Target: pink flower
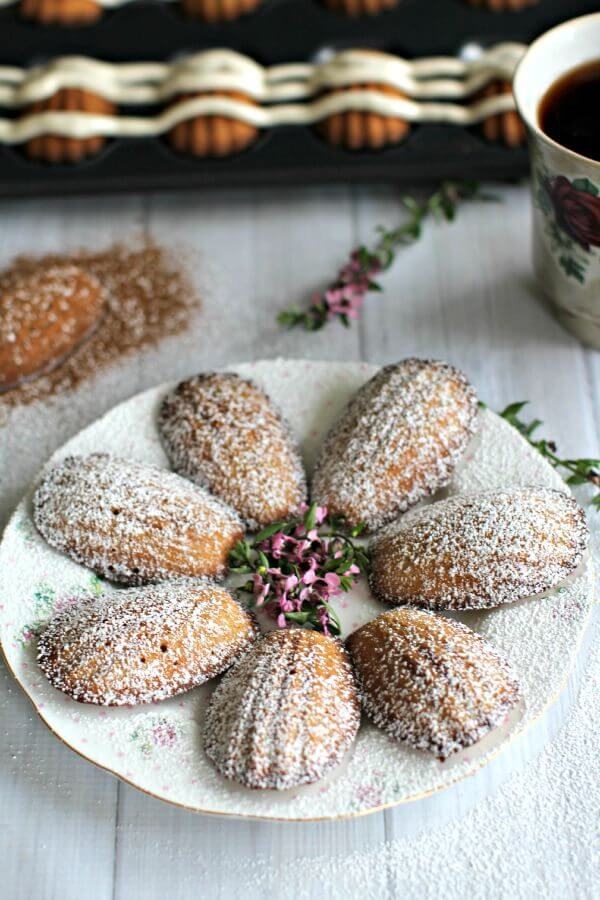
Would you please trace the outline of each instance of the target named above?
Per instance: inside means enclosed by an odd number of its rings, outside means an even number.
[[[284,628],[287,626],[287,622],[284,614],[280,613],[277,618],[277,624],[279,628]]]

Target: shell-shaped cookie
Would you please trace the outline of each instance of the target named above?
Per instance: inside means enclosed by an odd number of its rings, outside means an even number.
[[[252,788],[286,789],[318,780],[339,763],[355,738],[359,725],[360,711],[353,677],[344,647],[336,640],[314,631],[293,629],[272,632],[259,642],[224,678],[212,696],[205,721],[205,751],[219,772],[226,777]]]
[[[579,566],[587,544],[587,527],[584,514],[573,498],[561,492],[547,488],[515,488],[455,496],[415,511],[393,524],[371,542],[371,588],[379,599],[396,604],[409,604],[434,609],[472,609],[498,606],[540,593],[556,586]]]
[[[261,5],[262,0],[181,0],[181,7],[185,15],[194,18],[199,18],[209,22],[229,21],[254,11]]]
[[[21,0],[20,5],[21,14],[25,17],[45,25],[68,25],[77,26],[90,24],[96,21],[102,16],[103,10],[102,5],[92,0]]]
[[[325,506],[335,515],[344,515],[350,524],[362,523],[370,530],[377,529],[401,512],[447,483],[475,428],[477,405],[475,392],[461,372],[444,362],[408,359],[383,368],[361,388],[328,434],[320,451],[313,479],[312,499]]]
[[[169,132],[168,139],[171,145],[176,151],[200,157],[224,157],[243,151],[257,139],[260,130],[252,125],[240,120],[220,115],[205,115],[182,121]],[[246,103],[255,105],[255,101],[247,95],[239,92],[222,90],[224,91],[206,91],[193,94],[186,94],[178,96],[176,103],[202,96],[224,96]]]
[[[157,582],[182,577],[219,576],[225,571],[230,550],[243,535],[242,524],[235,513],[207,492],[175,474],[158,467],[99,453],[68,457],[46,472],[34,495],[33,504],[35,525],[49,544],[110,580],[131,585]]]
[[[25,272],[22,267],[8,269],[0,274],[0,393],[56,367],[92,333],[101,318],[105,303],[105,297],[100,284],[95,277],[74,264],[58,264],[45,268],[34,268]]]
[[[378,113],[358,110],[351,110],[334,114],[317,123],[316,130],[329,144],[351,150],[376,150],[399,143],[407,136],[410,130],[410,122],[395,116],[385,116]],[[330,93],[336,94],[361,90],[378,91],[391,97],[402,97],[407,96],[399,90],[387,84],[358,84],[344,88],[336,89]]]
[[[490,116],[483,121],[480,126],[483,136],[490,142],[502,143],[509,148],[519,147],[526,142],[526,131],[524,123],[516,110],[510,110],[505,112]],[[497,96],[512,93],[512,87],[509,81],[494,81],[486,86],[480,94],[481,98]]]
[[[537,4],[541,0],[466,0],[470,5],[482,8],[494,12],[517,12],[530,6]]]
[[[77,599],[69,606],[53,616],[38,642],[38,663],[51,684],[80,702],[109,706],[128,705],[158,701],[189,690],[220,674],[243,654],[258,636],[257,626],[229,592],[209,581],[181,580],[154,586],[135,587],[94,598]]]
[[[376,15],[386,10],[394,8],[401,0],[324,0],[324,5],[329,9],[336,12],[342,13],[350,17],[357,17],[367,15]]]
[[[476,743],[490,730],[502,723],[521,695],[519,686],[507,662],[485,639],[462,624],[429,612],[408,608],[387,611],[353,633],[346,642],[351,657],[363,708],[372,721],[394,739],[406,743],[415,749],[430,751],[443,761],[453,753]]]
[[[25,152],[29,158],[54,163],[76,163],[98,153],[106,143],[106,138],[100,135],[87,138],[75,138],[49,134],[45,134],[30,139],[25,144]],[[114,115],[117,109],[113,103],[100,95],[87,90],[75,88],[62,88],[48,98],[37,102],[27,109],[26,115],[44,112],[67,112],[104,115]]]
[[[204,486],[236,510],[250,528],[261,528],[268,524],[295,515],[306,498],[306,484],[301,459],[290,432],[264,392],[252,382],[230,373],[205,373],[183,381],[165,397],[159,415],[159,426],[165,449],[176,472]]]

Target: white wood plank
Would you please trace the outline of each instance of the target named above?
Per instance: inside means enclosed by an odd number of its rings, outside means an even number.
[[[116,780],[82,760],[50,734],[0,662],[0,715],[4,726],[0,730],[0,757],[5,763],[0,769],[0,826],[2,833],[2,896],[10,900],[54,900],[81,900],[83,882],[98,900],[112,897],[117,789]],[[0,237],[0,265],[6,265],[16,253],[46,253],[67,248],[102,246],[143,227],[143,205],[140,200],[87,200],[3,204]],[[0,431],[0,528],[38,468],[56,447],[103,411],[101,397],[88,389],[47,404],[12,410]],[[110,393],[105,398],[106,408],[113,404]]]
[[[10,204],[2,208],[0,264],[17,252],[102,243],[144,228],[182,254],[204,296],[204,308],[190,332],[104,374],[93,384],[51,405],[16,411],[0,431],[0,525],[38,465],[73,432],[125,397],[156,382],[236,360],[284,355],[388,362],[409,354],[440,356],[464,367],[494,409],[516,399],[531,399],[533,414],[547,421],[545,434],[556,438],[567,453],[598,455],[600,354],[583,350],[558,324],[536,296],[528,260],[528,200],[525,188],[500,189],[505,201],[500,207],[464,207],[455,224],[428,230],[421,244],[401,251],[394,269],[382,278],[386,293],[368,299],[362,324],[347,331],[336,324],[316,335],[281,331],[273,321],[281,307],[301,302],[329,281],[358,239],[371,240],[375,224],[394,224],[398,217],[397,195],[391,189],[316,189],[298,193],[235,193],[216,196]],[[320,882],[316,868],[329,858],[343,870],[345,858],[372,849],[375,859],[387,840],[412,839],[420,830],[438,828],[462,818],[509,775],[500,760],[466,785],[424,803],[345,823],[292,826],[222,820],[178,811],[122,785],[119,790],[111,777],[78,759],[46,731],[4,671],[0,680],[0,753],[6,764],[0,770],[3,876],[2,897],[12,898],[107,898],[185,900],[196,897],[286,897],[277,875],[293,867],[308,875],[294,880],[296,896],[341,897],[325,870]],[[556,733],[566,715],[558,707],[537,737],[539,744]],[[402,878],[391,869],[384,880],[388,896],[402,896]],[[538,745],[524,740],[521,765],[530,767]],[[576,680],[560,705],[567,707],[578,689]],[[352,884],[352,871],[343,881],[345,895]]]
[[[334,275],[355,240],[351,198],[347,189],[315,190],[291,197],[285,192],[223,196],[216,205],[209,199],[169,197],[153,200],[149,220],[150,234],[170,246],[179,248],[193,264],[194,276],[204,295],[204,311],[194,332],[161,364],[161,376],[177,377],[214,365],[252,358],[283,356],[350,359],[359,357],[359,331],[348,331],[336,325],[317,335],[283,331],[275,322],[276,313],[285,306],[303,302]],[[194,888],[207,896],[230,898],[243,885],[244,897],[275,896],[275,886],[269,883],[270,860],[295,860],[332,851],[351,851],[384,837],[383,816],[372,817],[358,824],[292,826],[230,821],[196,816],[169,808],[131,790],[123,790],[119,817],[116,898],[159,898],[168,893],[172,900],[193,896]],[[243,875],[251,871],[250,886]]]

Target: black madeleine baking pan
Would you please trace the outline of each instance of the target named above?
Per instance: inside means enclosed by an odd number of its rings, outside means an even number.
[[[115,8],[106,8],[95,22],[84,26],[46,25],[23,18],[21,4],[0,0],[0,69],[12,76],[10,71],[47,65],[57,58],[75,55],[112,63],[169,63],[210,48],[229,48],[265,67],[319,62],[347,49],[373,48],[412,61],[438,56],[474,59],[479,51],[507,42],[527,43],[558,22],[596,10],[598,0],[543,0],[515,11],[494,12],[485,6],[473,6],[462,0],[402,0],[392,9],[379,14],[354,17],[331,11],[318,0],[266,0],[255,11],[231,21],[211,23],[187,17],[178,1],[148,3],[136,0]],[[177,151],[164,133],[137,137],[110,134],[100,150],[77,162],[47,162],[43,153],[27,154],[27,141],[7,143],[0,138],[0,196],[9,197],[108,191],[133,191],[273,184],[287,185],[323,182],[390,181],[428,181],[445,177],[516,179],[528,170],[525,144],[485,138],[480,120],[459,124],[443,121],[412,121],[407,135],[383,149],[350,149],[343,140],[333,147],[312,123],[291,125],[283,115],[283,123],[257,129],[257,137],[244,150],[216,158]],[[158,117],[167,104],[168,97],[162,105],[134,102],[114,114],[139,119]],[[32,114],[32,105],[3,102],[0,95],[0,119],[10,123]],[[314,102],[318,95],[298,102]]]

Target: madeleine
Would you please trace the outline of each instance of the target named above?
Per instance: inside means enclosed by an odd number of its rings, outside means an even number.
[[[317,781],[338,764],[356,737],[360,716],[355,684],[346,652],[340,642],[315,631],[293,629],[270,632],[226,675],[213,694],[207,713],[205,727],[205,752],[221,774],[250,788],[282,790]]]
[[[350,635],[346,642],[352,661],[364,710],[374,723],[394,739],[417,749],[433,753],[441,760],[477,742],[490,730],[502,723],[519,698],[520,690],[507,662],[485,639],[462,624],[434,614],[410,608],[403,608],[384,613]]]
[[[343,515],[350,525],[364,524],[370,531],[377,529],[420,500],[447,484],[475,429],[477,397],[463,374],[443,362],[408,359],[383,368],[361,388],[328,434],[318,457],[312,484],[312,498],[335,515]]]

